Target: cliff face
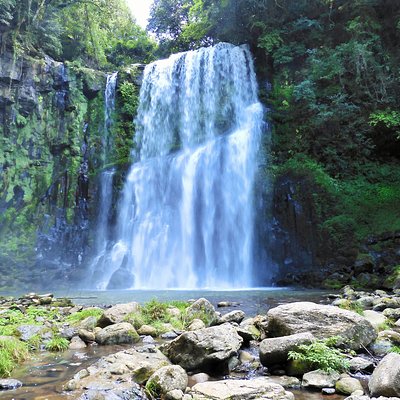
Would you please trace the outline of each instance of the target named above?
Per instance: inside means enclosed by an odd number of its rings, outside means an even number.
[[[89,167],[95,169],[98,161],[103,113],[103,97],[105,78],[103,73],[57,62],[49,58],[40,60],[16,56],[10,53],[1,54],[0,72],[0,234],[2,239],[0,245],[0,287],[12,288],[15,284],[28,286],[41,280],[55,279],[59,273],[61,277],[68,273],[68,268],[76,268],[83,257],[88,239]]]

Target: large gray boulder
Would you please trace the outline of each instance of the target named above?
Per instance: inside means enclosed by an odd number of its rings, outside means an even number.
[[[193,400],[249,400],[253,399],[262,400],[294,400],[294,395],[291,393],[286,391],[281,385],[271,382],[264,378],[258,378],[250,380],[235,380],[213,381],[195,384],[189,394]]]
[[[260,360],[263,365],[268,367],[273,365],[286,363],[288,360],[288,352],[297,349],[299,345],[310,344],[315,338],[312,333],[308,332],[301,333],[277,338],[269,338],[265,339],[261,342],[259,350],[260,352]]]
[[[132,303],[118,304],[108,309],[106,309],[100,318],[97,324],[99,327],[103,328],[109,325],[124,322],[127,315],[133,313],[138,312],[140,307],[137,302],[130,302]]]
[[[374,371],[369,382],[369,390],[373,396],[395,396],[400,397],[400,354],[390,353],[383,358]]]
[[[282,305],[268,311],[267,316],[268,319],[267,328],[269,336],[274,337],[285,336],[303,332],[311,332],[316,338],[323,339],[338,336],[343,339],[338,343],[353,350],[357,350],[369,344],[376,339],[377,334],[371,323],[357,313],[333,306],[316,304],[311,302],[297,302]]]
[[[176,365],[169,365],[161,368],[154,373],[149,379],[146,384],[146,389],[151,392],[160,396],[165,395],[169,392],[177,390],[184,392],[188,384],[188,377],[185,370],[181,367]]]
[[[231,357],[236,355],[241,346],[243,340],[237,333],[235,328],[229,324],[221,325],[184,333],[169,343],[163,346],[162,351],[174,364],[180,365],[188,371],[201,370],[212,372],[216,371],[223,372],[228,370],[228,362]]]
[[[95,338],[97,343],[102,345],[125,344],[132,344],[138,342],[140,338],[138,334],[134,328],[130,323],[119,323],[105,327],[96,333]]]

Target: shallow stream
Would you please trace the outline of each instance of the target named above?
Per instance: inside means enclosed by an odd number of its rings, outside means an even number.
[[[65,296],[73,299],[74,304],[91,305],[104,305],[136,301],[143,303],[155,298],[160,301],[187,300],[194,298],[204,297],[211,301],[215,307],[222,301],[240,303],[236,307],[218,308],[223,314],[235,308],[241,308],[249,317],[258,314],[264,314],[271,308],[281,304],[296,301],[313,301],[319,303],[328,303],[327,292],[319,291],[265,288],[261,289],[226,291],[140,291],[70,291],[54,292],[57,297]],[[70,351],[54,354],[47,352],[39,352],[33,357],[12,373],[12,377],[23,382],[23,387],[12,391],[0,392],[0,400],[57,400],[68,399],[68,395],[62,392],[62,387],[78,371],[89,366],[101,357],[124,349],[127,346],[101,346],[93,345],[86,349]],[[331,400],[343,400],[344,396],[324,396],[319,393],[315,393],[300,391],[294,391],[296,400],[320,400],[329,398]]]

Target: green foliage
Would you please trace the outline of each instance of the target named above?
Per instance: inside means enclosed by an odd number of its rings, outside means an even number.
[[[49,341],[45,346],[46,350],[56,352],[61,352],[67,350],[69,347],[69,342],[67,339],[60,337],[55,337],[50,340]]]
[[[150,398],[151,399],[155,399],[159,398],[161,394],[160,391],[160,386],[155,380],[151,379],[146,383],[145,389],[146,393]]]
[[[70,315],[66,318],[66,321],[72,324],[76,324],[80,322],[89,317],[96,317],[98,320],[103,313],[103,309],[92,307],[94,308],[88,308],[77,312]]]
[[[394,353],[400,354],[400,346],[392,346],[389,351],[389,352]]]
[[[397,135],[397,139],[400,139],[400,112],[395,110],[381,110],[371,114],[369,119],[370,121],[370,125],[375,127],[381,125],[389,129],[393,129]]]
[[[300,345],[297,350],[290,351],[288,354],[288,358],[294,360],[299,360],[307,363],[310,367],[323,370],[327,372],[331,372],[335,371],[342,372],[349,370],[349,363],[344,354],[339,350],[332,347],[335,343],[334,337],[329,340],[316,340],[308,345]]]
[[[14,338],[10,337],[0,337],[0,377],[8,377],[16,366],[23,361],[28,357],[28,348],[26,344]]]
[[[22,0],[17,2],[13,0],[1,0],[0,5],[0,28],[8,33],[4,38],[10,40],[15,50],[23,50],[35,55],[43,52],[55,58],[61,57],[65,60],[81,60],[84,64],[106,69],[111,65],[117,66],[128,63],[146,62],[153,59],[153,54],[156,48],[156,43],[135,22],[125,1],[121,0],[94,0],[90,1],[80,0]]]
[[[122,99],[123,104],[121,112],[128,114],[132,117],[136,114],[139,103],[139,91],[136,85],[128,81],[124,81],[120,84],[118,89]]]

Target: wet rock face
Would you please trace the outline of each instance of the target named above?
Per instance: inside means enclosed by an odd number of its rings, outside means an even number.
[[[358,251],[353,231],[346,232],[346,239],[339,245],[332,243],[329,233],[320,228],[327,216],[321,214],[321,208],[328,209],[333,200],[309,176],[298,171],[290,171],[279,176],[274,182],[272,206],[272,212],[273,222],[265,240],[274,263],[279,266],[277,280],[280,285],[291,285],[296,284],[304,286],[318,286],[326,278],[330,278],[332,273],[348,273],[342,269],[345,266],[350,268],[354,263]]]

